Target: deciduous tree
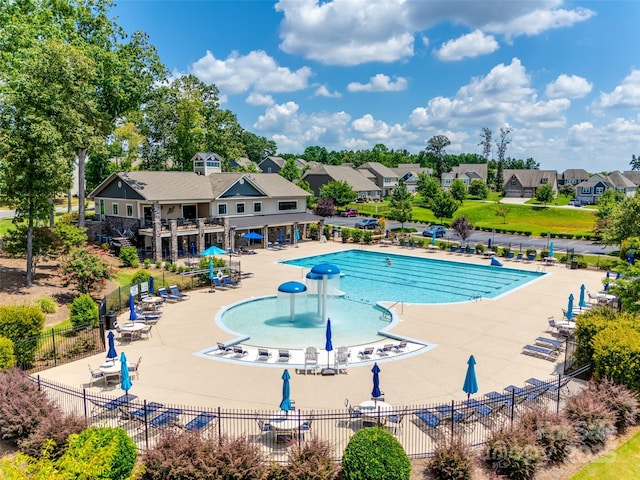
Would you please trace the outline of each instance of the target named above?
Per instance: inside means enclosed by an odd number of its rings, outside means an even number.
[[[432,199],[429,207],[437,218],[439,218],[441,223],[442,223],[443,218],[451,218],[455,212],[459,207],[458,203],[449,191],[440,190]]]
[[[546,184],[536,189],[536,193],[535,197],[537,201],[543,203],[545,206],[552,201],[555,197],[555,193],[553,188],[551,184]]]
[[[426,152],[432,156],[434,160],[434,176],[440,181],[445,169],[445,163],[446,147],[450,145],[450,140],[444,135],[437,135],[432,137],[431,137],[427,143]]]
[[[452,195],[456,201],[461,202],[465,200],[467,193],[467,188],[463,181],[458,178],[453,181],[449,189]]]
[[[466,216],[460,216],[455,219],[452,224],[452,228],[456,233],[462,240],[464,243],[469,237],[474,229],[473,225]]]
[[[487,199],[489,191],[487,185],[483,180],[479,179],[473,179],[469,187],[469,194],[476,197],[481,200]]]
[[[441,189],[440,182],[435,178],[430,176],[424,172],[419,173],[416,185],[416,189],[421,196],[426,206],[428,206],[432,198],[436,196]]]
[[[288,158],[279,173],[283,177],[288,180],[292,182],[300,178],[301,174],[300,171],[296,165],[294,158]]]
[[[320,198],[331,198],[336,207],[343,207],[350,203],[354,202],[357,198],[357,194],[346,181],[331,181],[321,187],[320,194]]]
[[[105,281],[111,277],[111,269],[99,256],[88,253],[86,249],[80,248],[73,251],[68,259],[62,265],[60,270],[65,286],[74,284],[80,294],[89,294],[97,283]]]
[[[404,223],[413,219],[413,206],[411,194],[407,189],[406,185],[403,179],[399,179],[398,183],[395,189],[394,189],[390,203],[391,213],[394,219],[401,222],[402,231],[404,232]]]

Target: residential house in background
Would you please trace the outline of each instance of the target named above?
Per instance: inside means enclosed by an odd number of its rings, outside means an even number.
[[[640,171],[636,171],[632,170],[633,171],[625,171],[624,170],[623,175],[637,186],[640,186]]]
[[[408,191],[412,193],[416,192],[417,181],[420,173],[425,173],[429,176],[433,175],[432,174],[432,168],[422,167],[418,164],[398,164],[398,166],[392,169],[398,177],[403,179]]]
[[[258,167],[262,173],[279,173],[282,168],[286,162],[282,157],[272,156],[266,156],[258,165]]]
[[[222,164],[223,160],[222,157],[215,153],[211,152],[197,152],[192,159],[192,161],[195,174],[207,176],[213,173],[222,173]]]
[[[397,184],[399,177],[393,170],[378,162],[366,162],[358,167],[358,170],[367,178],[377,185],[380,189],[383,197],[392,195],[393,191]]]
[[[596,204],[599,197],[608,189],[621,193],[628,197],[635,195],[637,187],[634,183],[618,171],[609,175],[599,174],[593,174],[587,181],[579,183],[576,187],[576,199],[585,204]]]
[[[340,165],[336,166],[330,165],[321,165],[308,171],[303,175],[302,179],[308,182],[315,196],[319,196],[321,187],[333,181],[345,181],[358,195],[358,199],[362,201],[377,200],[381,200],[381,189],[369,179],[363,175],[361,171],[346,165]]]
[[[194,172],[160,171],[138,171],[113,173],[88,196],[94,200],[97,219],[96,225],[92,225],[92,234],[125,238],[134,243],[145,256],[152,257],[154,261],[167,260],[174,262],[180,257],[199,252],[212,245],[233,250],[243,241],[242,234],[254,231],[264,236],[263,246],[280,239],[294,243],[305,236],[308,225],[322,222],[323,218],[306,212],[306,201],[310,194],[279,175],[216,171],[217,157],[199,153],[194,159]]]
[[[503,174],[504,182],[504,192],[506,197],[535,198],[537,189],[544,185],[550,184],[556,196],[558,192],[557,179],[557,171],[553,170],[521,169],[505,169]]]
[[[468,188],[472,181],[476,179],[482,180],[486,183],[487,182],[488,166],[485,162],[481,164],[461,164],[455,167],[453,167],[451,171],[443,173],[441,179],[441,184],[442,188],[448,189],[455,179],[460,179]]]
[[[236,159],[234,159],[229,161],[231,168],[236,168],[245,169],[249,168],[253,166],[257,167],[257,165],[248,158],[244,157],[240,157]]]
[[[587,171],[583,169],[568,169],[558,175],[558,185],[570,185],[575,186],[589,179],[591,175]]]

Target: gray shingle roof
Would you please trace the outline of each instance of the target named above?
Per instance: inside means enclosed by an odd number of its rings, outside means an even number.
[[[336,181],[345,181],[357,192],[378,191],[382,190],[377,185],[368,179],[359,171],[349,166],[339,165],[340,166],[322,165],[316,168],[308,170],[303,177],[303,180],[306,176],[315,175],[327,175]]]
[[[557,171],[553,170],[522,169],[505,169],[503,175],[505,182],[508,182],[510,178],[514,175],[518,178],[523,187],[539,187],[544,184],[541,179],[547,178],[547,183],[552,184],[552,186],[556,184],[557,176]]]
[[[357,169],[367,169],[371,171],[376,173],[382,177],[387,178],[394,178],[398,177],[398,174],[388,167],[378,162],[367,162],[363,164]]]

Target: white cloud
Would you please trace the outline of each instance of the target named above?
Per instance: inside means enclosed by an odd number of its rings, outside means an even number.
[[[395,81],[392,81],[391,78],[383,74],[377,74],[370,78],[368,83],[364,84],[353,82],[348,84],[347,89],[350,92],[373,92],[396,91],[401,91],[407,88],[408,83],[406,79],[401,77],[395,77]]]
[[[280,129],[284,131],[283,126],[289,122],[291,118],[294,118],[300,106],[294,102],[290,101],[283,104],[278,104],[270,107],[266,110],[264,115],[260,115],[253,127],[259,130],[275,130]]]
[[[478,29],[470,33],[462,36],[458,38],[444,43],[439,49],[435,50],[435,54],[440,60],[447,61],[456,61],[471,57],[475,57],[488,54],[498,50],[499,46],[498,43],[492,35],[486,35]]]
[[[331,92],[328,88],[328,87],[324,85],[321,85],[315,90],[314,95],[316,96],[320,96],[328,98],[339,98],[343,95],[338,91]]]
[[[592,84],[582,77],[574,75],[569,76],[561,73],[555,81],[548,84],[545,93],[548,98],[581,98],[592,92]]]
[[[608,93],[601,93],[599,102],[599,106],[603,108],[630,107],[640,107],[640,70],[633,70],[622,82],[620,85],[616,86],[612,92]]]
[[[231,54],[224,60],[216,59],[214,55],[209,51],[192,65],[191,72],[205,83],[216,85],[220,91],[229,94],[237,94],[253,89],[264,92],[285,92],[301,90],[308,87],[308,80],[312,73],[309,67],[302,67],[294,72],[287,68],[278,66],[275,60],[263,51],[258,50],[241,57],[236,51]]]
[[[537,35],[551,29],[567,27],[571,26],[577,23],[585,21],[595,15],[594,11],[580,7],[573,10],[557,9],[538,9],[503,22],[491,22],[486,25],[484,30],[494,33],[503,34],[509,40],[517,36],[523,35],[532,36]],[[535,5],[535,2],[531,2],[530,5]]]
[[[264,95],[256,93],[251,93],[246,99],[246,103],[255,106],[272,106],[275,102],[271,95]]]

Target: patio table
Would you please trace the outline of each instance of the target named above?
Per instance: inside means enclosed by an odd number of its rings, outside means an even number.
[[[143,298],[142,298],[141,302],[143,306],[144,309],[150,309],[156,311],[159,306],[165,301],[162,297],[154,297],[148,296]]]

